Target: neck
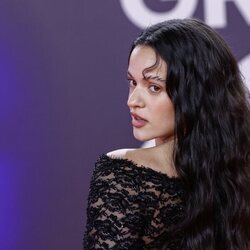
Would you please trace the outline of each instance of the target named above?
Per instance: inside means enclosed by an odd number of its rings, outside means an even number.
[[[156,146],[151,148],[151,149],[158,160],[163,163],[166,163],[174,169],[173,153],[174,149],[174,137],[172,137],[167,140],[163,141],[158,139],[156,139]]]
[[[156,138],[155,141],[155,145],[158,146],[162,145],[163,144],[173,144],[174,142],[174,136],[171,136],[171,137],[163,139],[164,138]]]

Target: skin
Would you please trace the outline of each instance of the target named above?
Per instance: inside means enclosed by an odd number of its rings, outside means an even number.
[[[133,133],[135,138],[141,141],[145,141],[155,139],[156,146],[150,148],[128,149],[122,149],[109,152],[108,155],[113,158],[122,158],[130,160],[134,162],[139,166],[146,166],[154,170],[165,174],[169,176],[177,176],[173,160],[174,136],[174,132],[175,116],[174,107],[166,91],[166,86],[167,64],[161,59],[160,59],[157,67],[150,70],[144,70],[155,64],[157,58],[154,50],[148,46],[136,46],[132,52],[129,61],[128,71],[129,89],[129,94],[127,104],[131,112],[145,119],[144,125],[140,127],[133,126]],[[132,114],[132,125],[135,120]]]
[[[131,112],[136,114],[146,120],[145,126],[139,127],[133,126],[133,132],[134,136],[137,140],[144,141],[155,139],[157,146],[172,140],[174,135],[174,130],[175,114],[173,105],[166,91],[166,85],[167,65],[161,58],[157,67],[149,71],[143,72],[146,69],[155,64],[157,58],[154,50],[148,46],[136,46],[132,52],[130,57],[128,69],[129,93],[127,104]]]

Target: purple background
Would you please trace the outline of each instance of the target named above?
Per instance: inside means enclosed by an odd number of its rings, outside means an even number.
[[[130,119],[126,105],[127,91],[126,72],[128,51],[131,43],[141,30],[125,16],[119,0],[1,0],[0,5],[0,172],[0,249],[9,250],[74,250],[81,249],[85,222],[85,213],[89,182],[95,161],[99,154],[118,148],[141,146],[132,137]],[[227,23],[226,27],[217,29],[231,46],[238,60],[250,54],[250,28],[233,1],[226,4]],[[145,4],[152,10],[162,12],[175,8],[176,1],[169,2],[144,0]],[[193,16],[204,19],[204,1],[199,1]],[[247,8],[250,15],[250,0]]]

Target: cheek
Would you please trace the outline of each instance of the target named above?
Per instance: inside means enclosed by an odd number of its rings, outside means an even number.
[[[167,100],[163,100],[156,105],[153,112],[156,117],[159,118],[156,120],[164,121],[169,123],[170,122],[174,122],[174,115],[175,117],[174,107],[170,99],[165,99]]]

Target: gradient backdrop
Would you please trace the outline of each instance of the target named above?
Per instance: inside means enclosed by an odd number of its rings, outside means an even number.
[[[248,85],[250,77],[250,1],[246,0],[154,0],[15,0],[0,0],[0,175],[0,250],[76,250],[82,248],[82,240],[85,222],[85,213],[89,182],[95,161],[99,154],[118,148],[141,146],[133,139],[130,119],[126,105],[127,91],[126,71],[129,46],[144,26],[168,18],[194,16],[206,21],[220,32],[233,49],[237,59],[241,63]]]

